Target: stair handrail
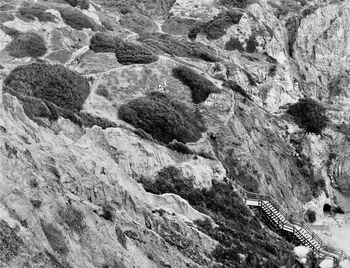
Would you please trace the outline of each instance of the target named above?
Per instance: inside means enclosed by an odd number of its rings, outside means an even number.
[[[305,230],[312,238],[314,240],[318,243],[323,250],[322,254],[327,254],[328,256],[335,257],[331,253],[338,255],[342,258],[350,258],[343,250],[332,247],[328,245],[316,234],[312,231],[311,226],[304,222],[300,222],[295,220],[292,220],[290,214],[285,211],[275,200],[275,199],[270,196],[251,192],[246,190],[238,181],[234,181],[233,183],[237,191],[246,199],[254,199],[260,202],[260,204],[266,205],[262,201],[266,201],[270,202],[270,204],[274,206],[276,210],[284,216],[286,220],[293,224],[293,231],[295,231],[302,236],[308,241],[310,245],[313,249],[313,251],[321,252],[321,250],[315,247],[300,231],[296,229],[294,225],[298,226]],[[285,224],[278,218],[276,219],[282,223],[282,229]],[[273,211],[266,206],[272,213]]]

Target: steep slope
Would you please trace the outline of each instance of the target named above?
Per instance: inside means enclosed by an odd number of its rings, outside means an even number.
[[[291,245],[263,226],[242,201],[230,183],[237,180],[247,190],[272,196],[296,218],[300,219],[312,202],[335,204],[334,189],[349,191],[348,140],[348,39],[350,5],[346,2],[335,3],[292,1],[184,1],[180,0],[138,1],[76,1],[54,0],[23,1],[17,0],[0,2],[0,85],[1,91],[0,120],[1,149],[0,206],[0,265],[12,267],[218,267],[249,267],[259,261],[275,260],[280,252],[290,252]],[[329,122],[322,134],[305,133],[286,112],[290,104],[303,97],[315,98],[325,107]]]

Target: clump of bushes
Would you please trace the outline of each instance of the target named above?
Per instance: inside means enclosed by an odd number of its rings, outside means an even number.
[[[302,98],[304,99],[299,99],[299,101],[288,108],[287,113],[291,115],[296,123],[308,133],[313,133],[317,135],[321,134],[323,129],[327,126],[328,118],[325,113],[325,108],[313,99],[309,98]]]
[[[17,256],[21,248],[24,244],[23,240],[17,235],[18,229],[16,228],[11,228],[5,221],[1,220],[0,221],[0,262],[2,263],[6,263],[8,262],[16,256]]]
[[[79,30],[81,30],[85,28],[90,29],[94,31],[104,31],[104,27],[98,24],[92,19],[86,15],[78,9],[70,7],[64,7],[66,8],[62,8],[59,10],[62,18],[63,18],[64,22],[74,29]]]
[[[64,222],[68,226],[73,230],[78,233],[80,234],[81,233],[85,230],[86,226],[84,222],[84,217],[83,213],[79,210],[70,205],[65,208],[66,209],[62,209],[59,211],[59,215]]]
[[[249,1],[247,0],[220,0],[219,3],[219,4],[224,6],[228,8],[236,8],[234,7],[240,8],[244,8],[248,5]]]
[[[41,63],[31,63],[33,64],[19,66],[15,68],[5,80],[4,83],[5,87],[10,88],[22,95],[37,98],[43,101],[48,101],[58,106],[58,107],[73,111],[81,111],[83,104],[90,92],[90,87],[87,79],[76,72],[70,70],[61,65],[52,65]]]
[[[18,10],[18,13],[20,17],[28,20],[34,20],[36,17],[39,21],[46,22],[54,22],[56,17],[52,14],[50,12],[46,12],[47,8],[46,6],[39,4],[35,3],[35,4],[21,6]]]
[[[194,112],[184,104],[174,99],[169,98],[164,94],[157,92],[153,92],[147,96],[135,99],[121,106],[118,112],[119,118],[132,125],[136,128],[140,128],[151,135],[155,139],[166,144],[171,142],[175,139],[180,142],[184,143],[197,141],[201,137],[201,133],[205,131],[201,116],[198,112]]]
[[[216,222],[216,228],[208,221],[195,221],[199,229],[220,243],[212,253],[212,258],[228,267],[241,267],[242,261],[238,254],[249,252],[254,255],[261,255],[265,258],[276,254],[281,250],[285,251],[292,248],[287,243],[280,239],[272,238],[267,231],[262,228],[257,218],[251,214],[239,196],[229,183],[213,181],[210,189],[201,189],[193,187],[193,181],[190,179],[185,179],[181,171],[174,166],[168,166],[159,171],[153,182],[142,177],[141,182],[146,191],[156,194],[173,193],[179,195],[190,203],[197,210],[210,216]]]
[[[38,57],[42,56],[46,54],[47,50],[44,39],[39,35],[38,34],[33,32],[29,32],[23,33],[13,32],[12,37],[13,35],[13,40],[6,46],[6,50],[7,50],[10,56],[18,58],[29,57]]]
[[[113,53],[115,52],[118,45],[118,44],[123,41],[119,38],[103,32],[98,32],[91,38],[90,43],[90,49],[97,53],[104,52],[109,52]]]
[[[41,226],[46,237],[50,244],[52,248],[52,249],[61,254],[67,254],[69,250],[65,239],[61,231],[52,224],[41,221]]]
[[[36,117],[44,117],[53,120],[57,120],[59,116],[69,119],[74,123],[80,126],[90,127],[97,125],[103,128],[115,127],[116,124],[106,119],[91,115],[87,113],[81,112],[84,103],[90,92],[90,87],[87,79],[83,77],[78,73],[70,70],[61,65],[51,65],[44,63],[33,63],[28,65],[19,66],[13,70],[4,82],[4,90],[17,97],[22,103],[24,111],[28,117],[40,124]]]
[[[311,223],[315,222],[316,220],[316,212],[310,209],[308,209],[305,214],[306,218],[307,221]]]
[[[179,79],[182,83],[190,88],[192,95],[192,99],[195,104],[201,103],[205,101],[211,93],[220,93],[220,89],[215,86],[212,82],[199,74],[195,71],[188,67],[184,66],[180,66],[173,69],[172,71],[175,78]]]
[[[66,2],[72,6],[72,7],[76,7],[78,6],[82,9],[89,9],[90,5],[89,0],[63,0]]]
[[[214,51],[204,45],[200,43],[192,43],[186,40],[180,40],[176,39],[170,35],[166,34],[154,33],[148,33],[146,34],[141,34],[138,40],[146,46],[155,53],[166,53],[173,56],[195,58],[210,62],[214,62],[219,61],[219,58],[214,55]]]
[[[231,37],[225,44],[225,49],[231,51],[233,50],[244,51],[244,49],[241,42],[236,38],[235,37]]]
[[[184,144],[180,142],[174,141],[173,142],[168,144],[167,147],[172,150],[175,151],[176,151],[183,154],[193,154],[193,151],[188,147]]]
[[[200,26],[201,30],[206,34],[207,39],[211,40],[215,40],[218,39],[226,34],[226,29],[235,24],[238,24],[243,14],[241,11],[235,10],[230,10],[219,14],[211,20]]]
[[[126,42],[120,42],[117,47],[116,46],[115,52],[118,62],[124,65],[135,64],[147,64],[158,61],[158,56],[148,49],[140,45],[134,43]]]

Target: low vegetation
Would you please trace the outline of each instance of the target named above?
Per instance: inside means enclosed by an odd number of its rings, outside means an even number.
[[[290,245],[282,240],[277,238],[272,238],[266,230],[261,227],[257,218],[251,214],[241,199],[229,183],[213,181],[212,189],[199,189],[193,187],[193,181],[190,179],[185,179],[181,171],[173,166],[168,166],[159,171],[154,182],[143,177],[140,182],[142,183],[146,191],[156,194],[171,193],[179,195],[190,203],[195,208],[201,212],[210,216],[216,223],[215,228],[210,221],[196,221],[198,228],[202,231],[216,240],[220,243],[212,253],[212,257],[218,262],[222,263],[226,267],[244,267],[239,254],[247,254],[253,256],[261,256],[261,259],[266,258],[274,258],[280,250],[287,252],[291,249]],[[245,262],[249,262],[248,258]]]
[[[63,235],[61,231],[52,224],[41,221],[41,226],[44,233],[53,250],[61,254],[67,254],[69,250],[64,236]]]
[[[131,13],[127,13],[126,15],[122,16],[120,20],[119,19],[119,24],[127,29],[134,31],[136,33],[152,32],[156,32],[160,30],[157,24],[149,17],[141,14]]]
[[[48,101],[56,105],[61,108],[73,111],[81,111],[83,104],[90,92],[90,87],[88,81],[78,73],[70,70],[61,65],[52,65],[41,63],[31,63],[33,64],[19,66],[14,69],[5,80],[4,83],[5,87],[10,88],[23,96],[25,96],[37,98],[43,101]]]
[[[46,54],[47,50],[44,39],[41,36],[34,32],[28,32],[24,33],[13,33],[13,40],[6,46],[6,50],[7,50],[10,56],[18,58],[29,57],[38,57],[42,56]]]
[[[90,29],[94,31],[104,31],[104,27],[98,24],[91,18],[86,15],[81,11],[78,9],[70,7],[64,7],[66,8],[62,8],[59,10],[62,18],[63,18],[64,22],[74,29],[79,30],[86,28],[86,29]]]
[[[117,47],[116,46],[115,52],[118,62],[124,65],[135,64],[149,64],[158,60],[158,56],[154,54],[153,53],[152,51],[138,44],[129,42],[120,42]]]
[[[193,111],[184,104],[161,93],[157,92],[153,92],[147,96],[135,99],[121,106],[118,112],[119,118],[132,125],[136,128],[140,128],[151,135],[155,139],[166,144],[171,142],[175,139],[180,142],[184,143],[197,141],[201,137],[201,133],[205,131],[201,116],[198,112]]]
[[[192,99],[195,104],[201,103],[205,101],[211,93],[220,93],[220,89],[215,86],[212,82],[199,74],[195,71],[188,67],[184,66],[180,66],[173,69],[172,71],[175,78],[179,79],[182,83],[190,88],[192,95]]]
[[[248,5],[249,1],[250,0],[220,0],[219,3],[219,4],[224,6],[228,8],[244,8]]]
[[[74,123],[80,126],[90,127],[97,125],[103,128],[115,127],[116,124],[106,119],[83,112],[81,110],[86,99],[90,93],[90,87],[87,79],[83,77],[78,73],[70,70],[61,65],[51,65],[44,63],[31,63],[33,64],[19,66],[13,70],[11,72],[4,82],[4,90],[17,97],[22,103],[24,111],[28,117],[40,124],[37,118],[43,117],[52,120],[57,120],[59,116],[69,119]]]
[[[5,221],[1,220],[0,221],[0,263],[6,263],[18,255],[21,249],[24,245],[23,240],[17,235],[18,229],[16,228],[11,228]]]
[[[175,151],[176,151],[182,154],[193,154],[193,151],[188,147],[184,144],[180,142],[174,141],[173,142],[168,144],[167,147],[172,150]]]
[[[115,53],[116,49],[118,45],[122,40],[119,38],[103,32],[98,32],[91,38],[90,43],[90,49],[97,53],[106,52]]]
[[[296,123],[308,133],[313,133],[317,135],[322,134],[322,130],[326,127],[328,122],[328,118],[325,113],[326,111],[324,107],[316,101],[310,98],[302,98],[304,99],[299,99],[299,101],[289,107],[287,113],[291,115]]]
[[[181,39],[179,40],[167,34],[154,33],[152,34],[149,33],[145,34],[141,34],[137,40],[141,42],[156,54],[162,54],[166,53],[172,56],[184,57],[195,58],[210,62],[215,62],[220,60],[215,54],[213,50],[200,43],[192,43],[186,40]]]
[[[90,5],[90,1],[88,0],[63,0],[72,6],[73,7],[80,7],[82,9],[89,9]]]
[[[21,6],[18,10],[18,14],[21,19],[30,20],[35,20],[36,18],[40,21],[45,22],[54,22],[56,17],[51,13],[46,11],[49,9],[45,6],[40,4],[34,3],[36,4],[27,4],[23,6]]]
[[[61,208],[63,209],[59,210],[59,215],[66,225],[71,229],[80,234],[86,229],[86,226],[84,221],[84,217],[83,213],[79,210],[70,205],[69,205],[65,208]]]

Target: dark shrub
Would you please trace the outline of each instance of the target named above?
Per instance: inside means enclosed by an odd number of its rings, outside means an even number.
[[[91,128],[92,127],[95,125],[99,126],[103,129],[116,127],[117,125],[107,119],[96,116],[91,115],[87,113],[80,112],[79,115],[80,118],[83,126]]]
[[[251,53],[252,53],[256,52],[258,44],[257,40],[256,42],[256,37],[253,35],[251,35],[247,41],[246,39],[246,52]]]
[[[50,244],[52,248],[52,249],[61,254],[67,254],[69,250],[65,239],[60,230],[56,228],[53,224],[44,222],[45,221],[41,221],[41,226],[46,237]]]
[[[111,35],[107,33],[99,32],[100,33],[96,33],[91,39],[90,42],[90,46],[89,48],[95,52],[109,52],[114,53],[116,50],[117,46],[122,40],[119,38]]]
[[[312,223],[316,221],[316,212],[309,209],[306,211],[306,218],[308,222]]]
[[[46,22],[54,22],[56,17],[52,14],[46,11],[48,8],[46,6],[39,4],[30,4],[32,5],[27,5],[23,6],[18,9],[18,13],[20,17],[29,20],[34,20],[36,17],[39,21]]]
[[[114,208],[111,206],[107,204],[102,207],[102,214],[100,216],[106,220],[109,221],[113,222],[115,217],[115,215]]]
[[[116,48],[115,51],[118,62],[124,65],[135,64],[149,64],[158,60],[158,56],[153,54],[150,50],[140,45],[134,43],[126,42],[120,42]]]
[[[335,206],[337,207],[332,208],[332,212],[339,214],[344,214],[345,213],[344,210],[339,206]]]
[[[72,6],[72,7],[76,7],[78,4],[78,0],[63,0],[66,2]]]
[[[295,121],[298,125],[306,130],[306,132],[313,133],[317,135],[321,134],[323,129],[327,126],[328,119],[325,113],[325,108],[318,103],[314,100],[310,98],[302,98],[296,103],[290,106],[288,110],[288,114],[292,115]]]
[[[213,62],[219,61],[219,58],[214,55],[215,51],[211,49],[200,43],[192,43],[186,40],[180,40],[176,39],[170,35],[166,34],[155,33],[151,34],[150,33],[146,34],[141,34],[137,40],[141,42],[155,53],[166,53],[173,56],[184,57],[196,58],[204,60],[204,61]]]
[[[32,63],[32,64],[16,67],[4,81],[5,89],[8,87],[13,89],[19,94],[23,96],[34,97],[44,101],[51,102],[61,108],[73,111],[77,111],[81,110],[84,102],[90,93],[90,89],[88,81],[76,72],[70,70],[61,65],[52,65],[40,63]]]
[[[31,199],[30,201],[34,208],[38,208],[37,209],[41,207],[42,203],[42,201],[38,199]]]
[[[126,245],[127,241],[125,236],[122,230],[122,229],[118,226],[115,227],[115,233],[116,231],[117,238],[120,244],[126,249],[127,247]]]
[[[105,98],[108,100],[112,100],[111,96],[110,95],[109,91],[105,85],[101,84],[99,84],[96,90],[96,94]]]
[[[224,13],[219,14],[211,20],[202,26],[202,31],[207,35],[207,39],[211,40],[215,40],[218,39],[226,34],[226,29],[235,24],[238,24],[243,14],[241,11],[235,10],[231,10]]]
[[[245,8],[247,5],[249,1],[247,0],[221,0],[219,1],[220,5],[222,5],[228,8],[235,8],[233,7],[241,8]]]
[[[193,154],[193,151],[184,144],[180,142],[174,141],[166,146],[168,147],[168,148],[174,151],[176,151],[183,154]]]
[[[298,29],[300,25],[301,21],[301,19],[299,15],[293,15],[295,16],[290,16],[287,20],[285,24],[286,30],[287,28],[288,38],[288,53],[290,57],[293,57],[294,51],[294,44],[296,40],[297,36]]]
[[[70,7],[66,7],[59,10],[64,21],[67,24],[71,27],[77,30],[81,30],[85,28],[90,29],[94,31],[104,31],[104,27],[98,24],[94,21],[94,20],[87,16],[82,12],[78,9]]]
[[[70,205],[69,205],[64,209],[59,210],[59,215],[63,221],[68,226],[73,230],[78,233],[82,233],[85,230],[86,226],[84,222],[84,216],[82,212]]]
[[[244,49],[241,43],[237,38],[231,37],[229,41],[227,41],[225,45],[225,49],[231,51],[233,50],[244,51]]]
[[[197,37],[197,36],[200,32],[200,30],[197,26],[196,28],[192,28],[189,32],[188,34],[188,38],[192,41],[195,41]]]
[[[83,9],[87,9],[85,10],[89,9],[90,5],[90,1],[88,0],[81,0],[79,4],[80,8]]]
[[[20,33],[14,36],[14,39],[6,46],[6,50],[8,51],[10,56],[18,58],[27,57],[38,57],[42,56],[46,54],[47,50],[44,39],[39,35],[36,33],[32,32],[29,32],[25,33]]]
[[[246,93],[244,89],[235,82],[231,80],[230,80],[223,82],[223,86],[224,86],[231,89],[234,92],[236,92],[240,94],[244,97],[249,98],[247,99],[252,100],[252,98]]]
[[[175,139],[183,143],[196,141],[201,137],[201,133],[205,130],[201,116],[196,112],[191,111],[187,106],[177,100],[171,99],[161,93],[155,92],[148,96],[133,100],[128,103],[121,106],[118,112],[119,118],[132,125],[136,128],[140,128],[152,135],[153,138],[161,142],[167,143],[171,142]]]
[[[195,104],[198,104],[205,101],[211,93],[220,93],[220,89],[219,89],[209,80],[199,74],[195,71],[188,67],[184,66],[180,66],[173,69],[172,71],[174,76],[182,82],[182,83],[190,88],[192,95],[192,99]]]
[[[18,227],[14,229],[9,226],[4,220],[0,220],[0,262],[2,263],[6,263],[18,255],[21,249],[24,244],[22,239],[17,235],[18,229],[17,230]]]

